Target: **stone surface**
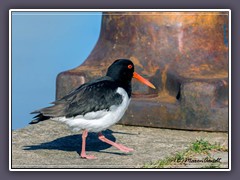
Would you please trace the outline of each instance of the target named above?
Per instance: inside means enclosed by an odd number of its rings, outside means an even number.
[[[145,163],[149,163],[166,157],[172,155],[189,147],[190,144],[197,139],[203,138],[211,143],[217,142],[226,146],[228,145],[228,133],[219,133],[196,131],[184,131],[164,129],[116,125],[102,133],[107,137],[112,140],[125,145],[129,147],[134,148],[134,152],[128,154],[122,153],[117,149],[99,141],[96,134],[90,133],[87,139],[87,152],[90,154],[94,154],[99,159],[93,160],[80,159],[79,154],[81,147],[81,134],[71,132],[65,124],[52,121],[46,121],[38,124],[28,126],[22,129],[16,130],[12,132],[12,168],[141,168]],[[228,156],[224,153],[225,162],[223,163],[228,164]],[[187,168],[191,168],[195,167],[190,164]],[[224,155],[216,155],[220,157]]]

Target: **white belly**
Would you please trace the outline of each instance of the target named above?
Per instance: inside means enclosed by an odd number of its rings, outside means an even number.
[[[57,120],[65,123],[72,128],[73,131],[78,131],[84,129],[88,130],[90,132],[99,132],[104,130],[108,128],[116,123],[121,119],[125,112],[130,102],[130,100],[126,92],[123,88],[118,88],[116,92],[123,96],[123,100],[121,104],[117,106],[111,106],[109,111],[105,110],[103,110],[95,112],[88,113],[84,115],[85,116],[81,115],[71,118],[61,117],[57,118],[53,118],[53,120]]]

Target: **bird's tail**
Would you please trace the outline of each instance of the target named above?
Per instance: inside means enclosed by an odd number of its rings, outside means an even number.
[[[43,121],[50,119],[50,116],[44,116],[40,111],[39,114],[37,114],[34,118],[29,124],[35,124],[40,122]],[[36,113],[34,112],[30,114]]]
[[[55,105],[48,107],[38,110],[31,112],[31,114],[37,114],[34,118],[29,124],[35,124],[39,122],[47,120],[53,117],[59,117],[64,116],[65,108],[64,104],[53,102]]]

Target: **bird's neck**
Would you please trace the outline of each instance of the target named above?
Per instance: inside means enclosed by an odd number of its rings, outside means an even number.
[[[117,86],[122,88],[127,92],[129,99],[131,96],[132,90],[131,83],[131,79],[130,81],[126,81],[126,79],[115,79],[107,74],[106,77],[108,77],[112,79],[117,85]]]
[[[127,92],[129,99],[131,96],[132,91],[131,82],[129,83],[123,83],[119,82],[118,84],[120,85],[118,86],[122,88]]]

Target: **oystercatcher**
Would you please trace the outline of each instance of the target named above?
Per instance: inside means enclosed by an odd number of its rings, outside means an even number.
[[[65,123],[71,127],[75,131],[83,130],[82,137],[82,143],[81,158],[92,159],[97,158],[92,155],[87,155],[85,149],[88,132],[97,132],[100,140],[113,146],[124,152],[129,152],[134,150],[132,149],[120,144],[118,144],[104,137],[101,131],[105,130],[119,121],[125,112],[129,104],[131,97],[131,82],[132,78],[136,78],[141,82],[150,87],[155,89],[154,85],[134,71],[134,64],[129,59],[118,59],[108,68],[106,76],[100,78],[81,85],[79,87],[62,98],[53,102],[53,106],[48,107],[32,112],[31,114],[38,113],[29,124],[33,124],[50,119],[60,121]]]

